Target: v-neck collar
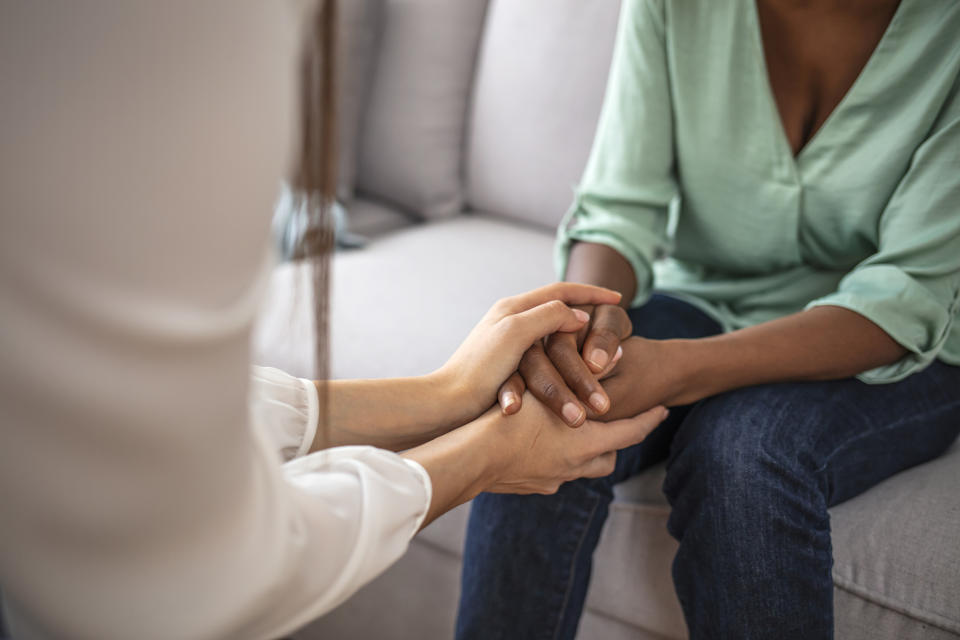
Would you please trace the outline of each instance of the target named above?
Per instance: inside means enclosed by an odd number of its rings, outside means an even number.
[[[912,0],[901,0],[894,14],[873,51],[855,79],[841,99],[817,130],[795,154],[788,138],[780,111],[773,93],[763,41],[763,35],[759,15],[758,0],[746,0],[750,7],[749,14],[755,52],[771,116],[775,136],[779,138],[779,145],[782,151],[789,159],[795,175],[799,174],[803,158],[809,155],[811,148],[815,148],[820,140],[826,136],[825,131],[835,126],[834,121],[839,119],[851,100],[851,96],[862,90],[861,86],[869,81],[875,67],[879,66],[878,58],[882,60],[891,39],[891,34],[897,30],[906,6]]]

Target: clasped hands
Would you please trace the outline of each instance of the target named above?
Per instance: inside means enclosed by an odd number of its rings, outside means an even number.
[[[632,336],[632,323],[626,311],[618,304],[575,305],[577,311],[587,314],[581,327],[574,331],[560,330],[534,343],[523,355],[517,369],[500,388],[497,395],[499,404],[505,416],[519,412],[526,389],[572,427],[580,427],[587,419],[607,421],[633,416],[656,406],[676,404],[683,393],[681,380],[677,379],[674,354],[667,354],[670,346],[662,342]]]
[[[512,480],[485,488],[489,491],[528,492],[552,492],[562,482],[576,477],[605,475],[613,471],[616,450],[639,442],[666,416],[663,399],[669,399],[669,386],[658,374],[661,358],[658,342],[629,337],[633,329],[625,311],[617,305],[621,294],[607,289],[571,283],[559,283],[496,302],[438,374],[446,384],[462,385],[454,394],[465,417],[477,414],[499,434],[500,447],[514,452],[504,457],[514,468],[501,476]],[[501,408],[487,410],[498,402]]]

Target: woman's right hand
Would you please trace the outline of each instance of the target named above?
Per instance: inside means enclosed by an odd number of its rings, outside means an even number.
[[[548,408],[528,393],[519,412],[505,416],[496,406],[466,425],[400,454],[423,466],[431,478],[432,492],[431,503],[423,521],[424,526],[443,513],[483,492],[528,494],[532,493],[549,494],[556,492],[563,483],[580,477],[602,477],[614,472],[617,450],[639,443],[667,417],[667,409],[658,406],[634,417],[605,423],[588,420],[578,429],[571,429]]]
[[[478,421],[486,431],[486,441],[490,449],[492,475],[485,491],[501,493],[555,493],[562,483],[581,477],[603,477],[613,472],[616,459],[616,451],[642,441],[669,414],[666,408],[657,406],[634,417],[603,423],[587,419],[579,429],[570,429],[567,424],[536,398],[529,394],[524,398],[521,410],[514,415],[506,416],[495,410],[485,415]]]

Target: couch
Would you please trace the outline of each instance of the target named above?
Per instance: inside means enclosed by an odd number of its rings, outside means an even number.
[[[552,238],[584,165],[600,109],[620,1],[616,0],[347,0],[341,3],[341,177],[339,195],[347,210],[350,230],[369,239],[364,248],[338,252],[333,262],[331,367],[334,378],[421,375],[441,365],[494,299],[553,281]],[[831,511],[837,638],[857,639],[960,638],[960,448],[956,444],[944,457],[898,475]],[[594,576],[578,637],[587,640],[686,638],[685,624],[671,584],[670,566],[676,545],[664,528],[669,508],[660,489],[665,470],[659,466],[621,485],[595,557]],[[469,504],[437,520],[416,537],[406,557],[341,607],[295,634],[300,639],[430,639],[451,637],[458,595],[461,552]],[[311,376],[309,299],[301,264],[279,264],[270,283],[254,343],[256,361]]]

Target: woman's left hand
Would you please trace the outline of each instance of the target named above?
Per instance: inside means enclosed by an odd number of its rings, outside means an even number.
[[[567,282],[559,282],[522,294],[502,299],[495,303],[445,365],[436,374],[455,390],[453,397],[457,398],[466,414],[475,417],[494,404],[501,384],[516,371],[522,357],[529,347],[546,336],[559,332],[577,332],[587,323],[590,315],[567,305],[593,305],[616,304],[621,296],[618,292],[594,286]]]

